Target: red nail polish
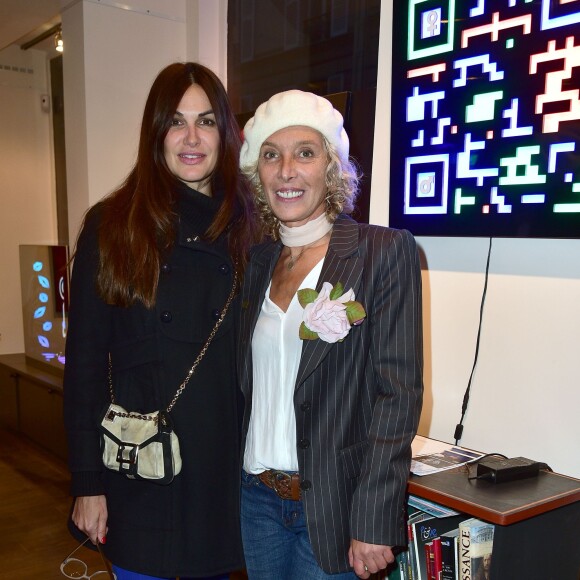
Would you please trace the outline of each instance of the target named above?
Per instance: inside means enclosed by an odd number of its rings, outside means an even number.
[[[106,538],[104,535],[100,541],[101,544],[106,544]]]

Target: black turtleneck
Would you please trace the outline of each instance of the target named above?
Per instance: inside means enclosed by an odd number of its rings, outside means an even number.
[[[184,184],[180,184],[178,192],[178,212],[182,226],[187,228],[188,233],[198,236],[203,236],[211,224],[223,200],[223,191],[214,192],[214,195],[210,197]]]

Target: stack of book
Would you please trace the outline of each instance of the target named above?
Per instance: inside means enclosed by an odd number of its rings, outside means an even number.
[[[494,525],[487,522],[448,510],[442,506],[411,497],[409,501],[408,534],[408,548],[397,555],[396,564],[386,578],[390,580],[489,580],[489,574],[493,545]],[[413,507],[414,503],[422,508]]]

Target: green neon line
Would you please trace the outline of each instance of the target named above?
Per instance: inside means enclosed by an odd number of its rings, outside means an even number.
[[[554,204],[554,213],[580,213],[580,203],[572,204]]]

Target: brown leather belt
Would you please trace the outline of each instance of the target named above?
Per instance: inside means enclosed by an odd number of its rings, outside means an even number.
[[[272,470],[268,470],[257,475],[258,478],[268,487],[274,490],[281,499],[299,501],[301,497],[300,480],[299,474],[297,473],[290,474],[282,471]]]

